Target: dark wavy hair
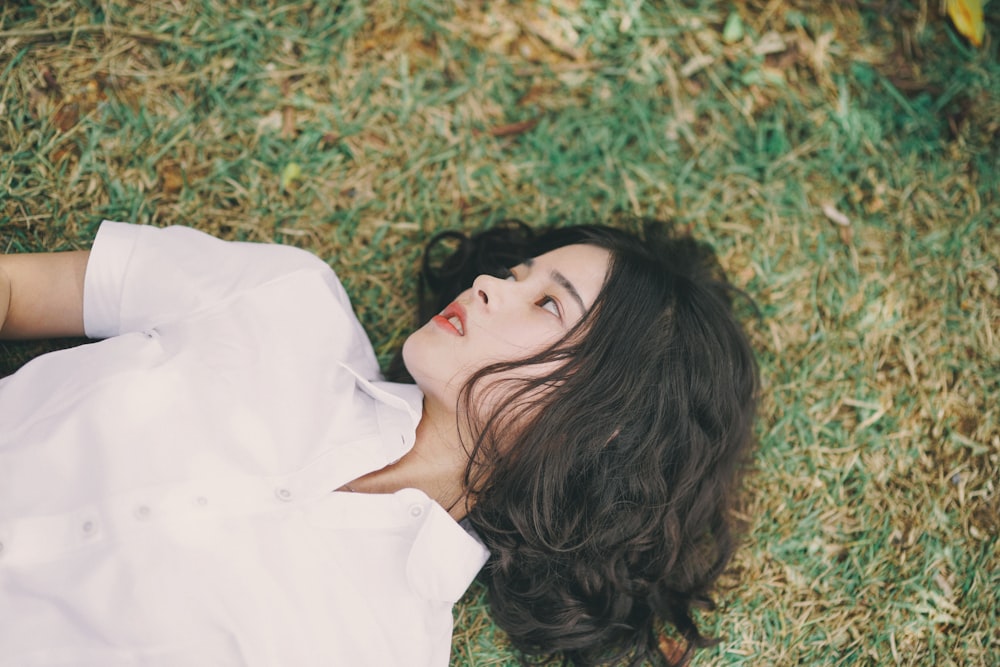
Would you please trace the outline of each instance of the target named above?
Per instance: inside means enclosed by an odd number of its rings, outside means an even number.
[[[732,289],[708,245],[670,232],[666,225],[646,222],[642,236],[603,226],[576,226],[535,232],[522,223],[508,222],[473,236],[448,231],[432,240],[424,256],[422,319],[440,311],[481,274],[504,275],[508,267],[561,246],[582,243],[608,249],[612,259],[604,286],[589,312],[561,341],[531,358],[490,365],[476,373],[462,391],[459,408],[470,457],[464,480],[471,499],[467,517],[492,554],[481,575],[487,586],[492,616],[522,654],[562,655],[564,661],[583,666],[609,663],[672,662],[657,649],[657,626],[670,622],[688,642],[680,665],[698,648],[714,642],[701,634],[691,614],[695,606],[713,607],[709,592],[733,555],[737,539],[731,512],[751,443],[759,376],[754,355],[732,307]],[[503,381],[504,400],[491,415],[479,415],[472,409],[477,391],[497,389],[492,375],[556,360],[558,369],[537,377]]]

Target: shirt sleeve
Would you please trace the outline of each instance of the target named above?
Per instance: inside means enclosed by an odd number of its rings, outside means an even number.
[[[104,338],[134,331],[140,331],[183,318],[242,292],[294,272],[309,271],[321,273],[343,306],[350,310],[348,297],[330,267],[320,259],[301,249],[281,245],[224,241],[194,229],[182,227],[161,228],[104,221],[96,237],[86,271],[84,293],[84,324],[86,336],[93,338]]]

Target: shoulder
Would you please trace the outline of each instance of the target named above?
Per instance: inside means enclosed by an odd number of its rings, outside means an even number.
[[[130,262],[159,258],[184,266],[203,265],[205,270],[221,273],[239,264],[244,272],[258,272],[271,275],[307,268],[318,269],[330,269],[326,262],[308,251],[291,246],[278,244],[223,240],[197,228],[181,226],[159,227],[110,221],[104,221],[99,228],[94,244],[94,253],[100,251],[101,255]]]
[[[309,274],[320,279],[343,308],[350,309],[348,297],[332,268],[320,258],[302,249],[278,244],[226,241],[189,227],[157,227],[105,221],[98,231],[86,270],[84,304],[86,331],[93,337],[105,337],[182,318],[276,282],[287,282],[288,277]]]

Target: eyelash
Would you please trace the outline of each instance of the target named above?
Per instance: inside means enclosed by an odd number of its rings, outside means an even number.
[[[562,315],[559,303],[556,299],[548,295],[544,295],[536,304],[537,306],[561,319]],[[505,269],[504,273],[500,276],[505,280],[517,280],[516,275],[509,269]],[[546,308],[550,304],[552,304],[553,309]]]
[[[540,301],[537,305],[542,308],[548,310],[547,305],[551,303],[555,309],[548,311],[560,319],[562,317],[558,302],[553,298],[547,295],[545,295]]]

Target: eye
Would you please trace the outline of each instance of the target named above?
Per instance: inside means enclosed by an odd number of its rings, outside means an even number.
[[[516,277],[511,269],[502,269],[498,277],[499,277],[507,281],[516,281]]]
[[[549,296],[545,296],[536,304],[540,307],[550,312],[557,317],[561,317],[559,306],[556,300]]]

